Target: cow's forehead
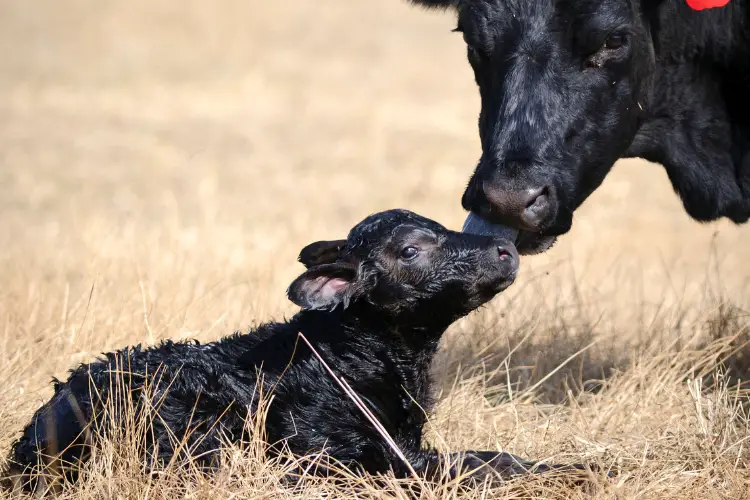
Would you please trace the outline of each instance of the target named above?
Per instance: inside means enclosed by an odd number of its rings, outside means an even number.
[[[638,19],[631,0],[465,0],[459,5],[458,24],[467,43],[487,54],[500,50],[512,53],[521,52],[536,58],[540,50],[546,54],[555,47],[565,49],[581,45],[602,43],[605,35]]]
[[[576,18],[582,16],[593,16],[601,12],[607,12],[611,14],[623,14],[632,12],[632,0],[461,0],[458,6],[459,16],[465,18],[479,17],[499,22],[505,21],[518,25],[548,21],[557,18]]]
[[[462,0],[458,5],[459,12],[482,14],[491,14],[501,16],[506,16],[510,19],[521,17],[544,15],[548,15],[555,10],[556,6],[561,3],[559,0]],[[588,0],[581,0],[585,2]]]

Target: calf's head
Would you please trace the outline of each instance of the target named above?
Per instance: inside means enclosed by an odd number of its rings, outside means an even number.
[[[346,240],[322,241],[310,244],[302,250],[299,259],[308,269],[289,286],[288,297],[301,308],[332,310],[338,307],[346,308],[356,305],[358,311],[369,310],[384,318],[413,323],[451,322],[484,304],[514,281],[519,263],[517,251],[511,242],[498,238],[450,231],[437,223],[406,210],[391,210],[369,216],[352,229]]]
[[[535,253],[550,248],[556,236],[570,230],[574,210],[598,187],[616,160],[623,155],[635,136],[643,111],[648,103],[655,60],[651,33],[659,0],[411,0],[432,7],[453,7],[458,13],[457,31],[462,32],[481,97],[479,127],[483,154],[462,198],[463,207],[473,213],[465,229],[492,232],[502,225],[520,232],[516,243],[521,253]]]

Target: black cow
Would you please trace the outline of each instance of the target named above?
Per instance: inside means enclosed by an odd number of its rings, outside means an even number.
[[[465,209],[471,211],[464,230],[495,233],[504,226],[520,232],[515,243],[522,254],[544,251],[571,228],[573,212],[596,189],[619,157],[640,157],[663,164],[688,214],[698,221],[710,221],[725,217],[742,224],[750,218],[750,1],[733,0],[725,7],[697,12],[683,0],[411,0],[422,5],[455,9],[481,96],[482,106],[479,122],[482,156],[461,201]]]
[[[301,251],[300,260],[308,269],[289,286],[288,297],[304,309],[287,322],[265,324],[253,332],[234,335],[209,344],[167,342],[151,348],[132,347],[108,354],[100,360],[75,368],[65,382],[56,382],[53,398],[38,410],[13,448],[9,460],[15,483],[34,489],[38,476],[61,470],[72,480],[76,475],[76,464],[89,456],[92,432],[108,432],[124,425],[127,411],[142,412],[148,419],[150,430],[144,433],[147,456],[163,461],[189,453],[208,466],[217,458],[223,439],[233,442],[248,438],[247,413],[256,411],[260,393],[273,397],[266,414],[265,435],[273,453],[284,447],[301,456],[325,450],[333,459],[356,470],[379,474],[391,470],[401,478],[413,472],[435,478],[444,462],[453,462],[450,476],[476,469],[475,479],[490,474],[508,475],[551,468],[499,452],[470,452],[443,458],[434,450],[421,448],[425,413],[432,408],[430,366],[442,334],[451,323],[487,302],[513,282],[518,268],[518,255],[512,243],[500,239],[450,231],[438,224],[408,211],[394,210],[370,216],[353,229],[346,240],[313,243]],[[343,377],[404,453],[401,458],[347,395],[308,346],[299,338],[301,332],[338,377]]]

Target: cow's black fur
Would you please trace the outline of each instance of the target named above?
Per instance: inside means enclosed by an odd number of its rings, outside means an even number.
[[[463,196],[463,206],[490,221],[522,229],[517,244],[521,254],[544,250],[571,227],[573,213],[598,186],[619,157],[640,157],[663,164],[688,214],[700,222],[725,217],[742,224],[750,218],[750,0],[731,0],[726,7],[697,12],[689,8],[685,0],[411,0],[432,7],[452,7],[458,12],[458,28],[463,34],[482,100],[479,127],[483,154]],[[540,217],[525,225],[518,216],[527,192],[545,192]]]
[[[11,451],[10,464],[15,477],[32,487],[31,472],[65,464],[75,464],[88,456],[86,429],[102,432],[121,426],[128,408],[138,411],[151,406],[145,453],[165,461],[186,450],[208,465],[216,458],[222,438],[234,443],[246,436],[248,411],[255,411],[260,393],[273,397],[265,421],[266,440],[278,451],[284,444],[297,455],[327,451],[331,457],[352,468],[378,474],[390,470],[400,477],[410,474],[408,469],[297,336],[302,332],[337,375],[343,377],[368,405],[419,474],[436,473],[442,460],[434,450],[422,449],[422,429],[432,404],[429,367],[442,334],[451,323],[490,300],[514,280],[519,258],[511,242],[454,232],[409,211],[393,210],[368,217],[351,231],[347,240],[312,243],[299,256],[308,269],[289,286],[288,296],[304,309],[286,323],[268,323],[249,333],[238,333],[213,343],[167,342],[152,348],[132,347],[106,354],[101,360],[75,368],[64,383],[56,382],[54,397],[36,413]],[[534,465],[510,455],[493,452],[473,452],[463,460],[463,469],[487,462],[500,474],[519,473]],[[42,458],[62,451],[61,461]],[[188,446],[180,452],[174,444],[184,440]]]

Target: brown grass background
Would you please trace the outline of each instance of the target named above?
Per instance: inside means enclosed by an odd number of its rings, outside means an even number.
[[[234,330],[295,312],[284,296],[285,286],[302,270],[295,260],[300,247],[314,240],[338,238],[370,212],[397,207],[409,208],[457,229],[465,216],[458,199],[480,153],[475,123],[480,103],[460,38],[450,33],[454,17],[411,7],[403,0],[166,1],[7,0],[0,2],[0,348],[0,452],[4,454],[31,414],[51,394],[49,379],[107,349],[165,338],[213,340]],[[725,222],[702,225],[688,219],[660,166],[630,159],[618,163],[603,185],[576,214],[574,229],[545,255],[525,258],[518,282],[488,307],[455,325],[446,337],[435,371],[441,393],[430,434],[433,442],[450,449],[477,447],[505,450],[536,458],[591,461],[622,471],[615,482],[592,477],[593,490],[521,479],[493,489],[424,488],[423,497],[749,498],[748,394],[734,385],[750,374],[747,342],[750,229]],[[147,478],[114,446],[65,497],[76,498],[406,497],[403,484],[384,489],[368,482],[349,487],[320,482],[294,493],[279,486],[276,469],[251,453],[232,451],[230,473],[207,482],[177,473]]]

